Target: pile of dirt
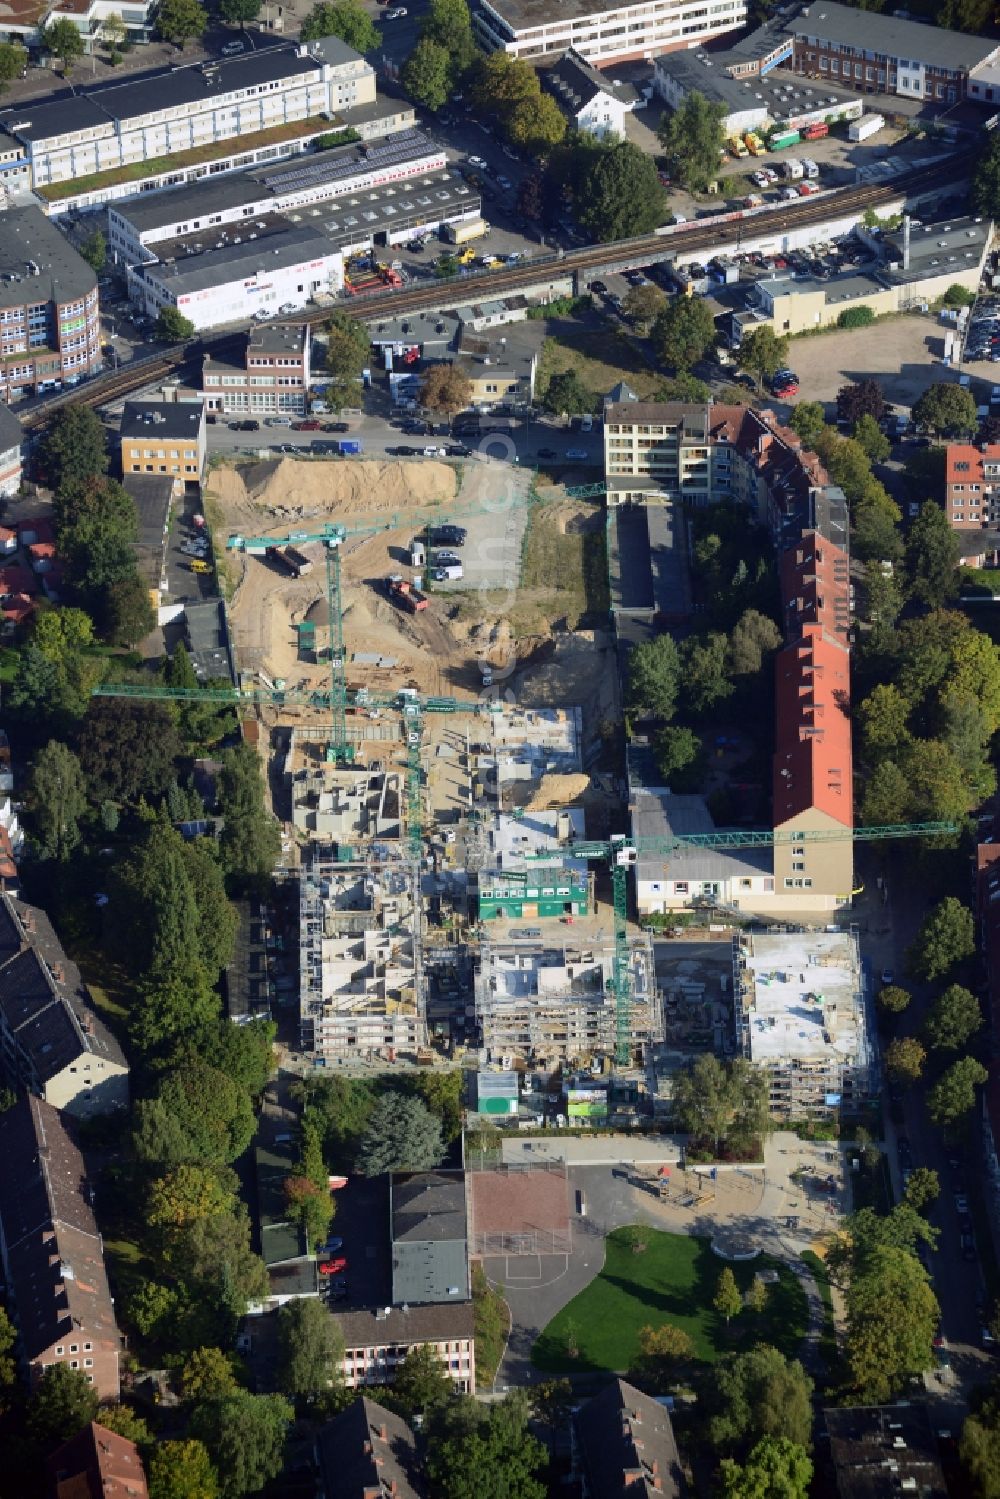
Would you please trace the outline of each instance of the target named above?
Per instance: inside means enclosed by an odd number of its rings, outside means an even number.
[[[583,797],[590,785],[590,776],[580,773],[560,774],[551,773],[545,774],[524,803],[526,811],[539,811],[574,805]],[[517,783],[511,789],[516,795]]]
[[[220,506],[229,529],[256,527],[263,534],[284,530],[283,522],[312,519],[323,521],[411,510],[453,500],[456,494],[456,474],[450,466],[432,461],[413,463],[374,460],[326,462],[302,461],[285,456],[246,465],[224,465],[212,470],[207,487],[208,495]]]

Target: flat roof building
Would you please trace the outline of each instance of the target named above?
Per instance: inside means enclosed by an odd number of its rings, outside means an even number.
[[[24,396],[56,390],[99,371],[102,366],[97,275],[62,234],[36,206],[7,208],[0,216],[0,401],[7,405]]]
[[[311,375],[311,338],[308,324],[265,323],[249,331],[241,361],[226,361],[206,354],[203,362],[201,384],[206,410],[226,415],[305,415]]]
[[[466,1216],[465,1173],[437,1171],[411,1174],[394,1174],[390,1181],[392,1248],[392,1300],[396,1306],[445,1303],[466,1300],[471,1296]]]
[[[788,68],[748,72],[748,54],[739,47],[726,52],[676,51],[655,60],[654,89],[669,107],[676,110],[690,94],[697,92],[710,102],[724,106],[723,132],[728,137],[768,128],[801,129],[812,123],[855,119],[864,112],[862,89],[824,79],[807,83]],[[790,61],[793,49],[791,39],[786,37],[778,54]]]
[[[863,976],[857,930],[844,931],[741,932],[734,939],[734,1000],[737,1041],[746,1058],[769,1073],[771,1115],[784,1119],[830,1117],[858,1111],[878,1086],[877,1049]]]
[[[888,1492],[917,1494],[922,1499],[946,1499],[949,1491],[942,1469],[937,1438],[925,1406],[908,1402],[888,1406],[831,1408],[822,1411],[839,1499],[882,1499]]]
[[[318,1059],[412,1055],[426,1042],[425,1003],[419,944],[420,894],[412,865],[403,858],[392,858],[384,845],[365,862],[343,863],[332,846],[316,846],[304,863],[300,888],[300,1036],[303,1049]]]
[[[428,1347],[434,1351],[446,1369],[457,1391],[474,1394],[476,1389],[474,1308],[470,1299],[456,1303],[417,1305],[334,1313],[334,1319],[345,1345],[342,1374],[345,1385],[352,1389],[393,1384],[397,1371],[413,1348]]]
[[[508,54],[533,60],[573,49],[588,62],[602,67],[627,60],[650,58],[658,53],[691,46],[745,25],[747,16],[745,0],[724,0],[710,11],[687,0],[671,0],[654,8],[639,0],[566,0],[556,11],[544,0],[481,0],[473,15],[473,25],[480,43],[488,51],[505,50]]]
[[[123,476],[162,476],[171,479],[176,493],[182,493],[184,485],[200,483],[207,457],[205,409],[201,401],[131,401],[124,404],[120,424],[121,463]]]

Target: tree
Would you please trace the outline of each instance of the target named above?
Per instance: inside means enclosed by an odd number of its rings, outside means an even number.
[[[991,1391],[989,1395],[978,1403],[973,1414],[967,1416],[963,1428],[959,1450],[965,1473],[971,1481],[971,1492],[979,1499],[1000,1499],[1000,1411],[995,1393]]]
[[[646,334],[667,303],[666,295],[660,287],[652,284],[631,287],[624,298],[624,311],[640,333]]]
[[[425,375],[420,388],[420,403],[427,410],[441,413],[449,417],[469,406],[472,388],[467,370],[463,366],[452,363],[439,363],[431,366]]]
[[[918,1080],[922,1073],[926,1055],[925,1049],[917,1039],[910,1037],[902,1037],[892,1040],[886,1049],[885,1058],[886,1069],[890,1077],[901,1083],[910,1084]]]
[[[627,697],[630,711],[640,717],[650,717],[668,720],[673,716],[680,687],[680,660],[677,647],[672,636],[664,633],[634,647],[628,658],[628,686]]]
[[[693,192],[704,192],[717,177],[724,140],[725,107],[720,103],[711,103],[696,90],[686,94],[681,104],[662,120],[657,136],[664,150],[668,172],[680,185]]]
[[[28,1402],[26,1417],[27,1429],[36,1442],[47,1449],[69,1440],[96,1418],[99,1404],[97,1393],[81,1370],[72,1370],[68,1365],[56,1363],[46,1367]]]
[[[515,1389],[502,1401],[483,1409],[467,1398],[437,1416],[428,1438],[426,1465],[435,1499],[544,1499],[546,1488],[540,1477],[546,1460],[546,1450],[528,1430],[529,1403],[526,1392]]]
[[[516,212],[519,217],[535,222],[542,218],[545,205],[541,175],[536,171],[523,177],[518,187],[516,199]]]
[[[467,0],[431,0],[422,22],[421,36],[443,47],[451,59],[452,78],[456,81],[468,70],[476,55],[476,48],[473,36],[470,10]]]
[[[991,132],[987,132],[982,139],[980,150],[972,174],[970,190],[971,203],[975,212],[992,217],[1000,213],[1000,140]]]
[[[863,379],[841,387],[837,395],[837,414],[839,420],[854,430],[863,417],[868,416],[877,424],[882,420],[886,412],[886,404],[880,384],[875,379]]]
[[[589,231],[596,241],[609,241],[639,236],[650,232],[663,222],[666,211],[666,195],[658,177],[653,158],[627,140],[614,138],[599,143],[597,150],[591,152],[591,161],[586,176],[586,189],[575,197],[576,216],[582,227]]]
[[[360,53],[374,52],[381,44],[382,34],[373,24],[370,16],[356,0],[334,0],[333,4],[324,0],[314,6],[302,25],[300,34],[303,42],[316,41],[328,36],[336,36]]]
[[[106,239],[100,229],[95,229],[79,247],[79,252],[83,258],[98,275],[105,269],[107,255]]]
[[[575,415],[593,411],[594,399],[576,371],[570,370],[554,373],[549,379],[543,399],[543,404],[547,410],[557,415]]]
[[[236,910],[226,896],[223,873],[214,842],[207,837],[176,844],[181,851],[186,874],[190,883],[196,907],[198,920],[197,945],[198,956],[212,977],[216,977],[232,960],[235,949],[238,918]]]
[[[420,39],[402,67],[400,79],[405,90],[417,103],[434,112],[440,109],[449,98],[452,84],[452,56],[445,46],[426,36]]]
[[[454,1386],[445,1364],[435,1349],[428,1344],[411,1347],[403,1363],[397,1369],[393,1384],[393,1395],[400,1404],[407,1420],[412,1422],[414,1416],[422,1415],[449,1402],[454,1394]]]
[[[419,1099],[382,1097],[375,1104],[359,1149],[357,1168],[364,1176],[375,1176],[391,1171],[411,1171],[428,1170],[440,1164],[444,1154],[440,1123]]]
[[[675,370],[686,370],[699,361],[715,343],[716,333],[714,318],[710,309],[702,298],[675,298],[657,318],[651,333],[652,346],[658,360],[666,366]]]
[[[886,1403],[902,1388],[908,1379],[932,1365],[932,1341],[939,1323],[940,1309],[920,1260],[907,1250],[883,1245],[871,1250],[860,1273],[853,1274],[847,1294],[847,1331],[845,1355],[854,1394],[861,1403]]]
[[[25,48],[15,43],[0,43],[0,91],[5,88],[7,84],[22,77],[28,65],[28,54]]]
[[[938,903],[924,921],[916,939],[906,955],[909,969],[918,977],[931,982],[942,977],[975,951],[974,921],[971,911],[955,897],[947,896]]]
[[[318,1300],[296,1299],[283,1306],[278,1313],[277,1326],[278,1357],[277,1384],[282,1393],[294,1397],[314,1397],[339,1379],[341,1362],[344,1355],[344,1343],[327,1309]]]
[[[911,993],[902,987],[895,985],[885,985],[879,990],[878,1003],[884,1010],[891,1014],[900,1014],[907,1008],[911,1001],[912,997]]]
[[[720,1273],[712,1305],[715,1311],[729,1324],[732,1317],[739,1314],[743,1307],[743,1300],[736,1283],[732,1269],[727,1265]]]
[[[219,7],[219,13],[221,18],[230,25],[237,25],[242,29],[257,19],[261,8],[261,0],[220,0]]]
[[[541,91],[538,75],[526,60],[501,52],[492,52],[477,64],[471,91],[473,102],[476,108],[494,119],[504,129],[513,110],[521,103],[538,98]]]
[[[540,92],[535,97],[519,100],[509,113],[506,124],[506,134],[511,143],[535,155],[543,156],[562,141],[567,129],[566,118],[555,99],[550,95]]]
[[[46,51],[59,58],[62,63],[64,73],[68,73],[76,61],[83,55],[84,49],[83,37],[78,27],[70,20],[63,18],[53,22],[43,31],[42,42]]]
[[[118,52],[121,47],[128,44],[128,29],[121,14],[112,12],[107,15],[102,22],[100,35],[102,44],[113,52]]]
[[[175,307],[164,305],[160,309],[155,326],[155,335],[158,340],[170,343],[181,343],[191,338],[195,332],[195,324]]]
[[[180,1384],[182,1397],[187,1401],[195,1402],[219,1399],[234,1393],[239,1387],[230,1359],[217,1347],[202,1347],[194,1350],[187,1358],[182,1368]]]
[[[771,379],[784,364],[788,351],[788,339],[777,336],[769,326],[762,326],[745,333],[737,353],[738,367],[753,374],[758,381],[758,389],[762,386],[764,379]]]
[[[709,1435],[714,1449],[726,1452],[743,1449],[767,1437],[790,1440],[807,1449],[811,1448],[813,1383],[800,1362],[787,1360],[777,1349],[765,1344],[759,1344],[746,1352],[726,1355],[716,1366],[714,1384],[710,1397]]]
[[[93,476],[106,473],[108,466],[105,431],[99,418],[93,409],[82,405],[71,405],[60,410],[53,418],[40,449],[41,462],[50,486],[57,493],[70,483],[86,484]]]
[[[682,642],[680,649],[682,693],[687,709],[697,717],[705,716],[720,701],[731,695],[734,687],[727,675],[727,642],[725,636],[716,631],[703,636],[690,636]]]
[[[802,440],[807,445],[816,442],[826,426],[824,405],[817,401],[805,401],[797,404],[791,414],[788,424]]]
[[[129,1029],[133,1043],[148,1064],[186,1044],[201,1045],[219,1020],[219,998],[204,967],[193,954],[188,954],[171,969],[154,968],[137,986],[138,996],[129,1016]]]
[[[921,1166],[914,1168],[904,1188],[903,1201],[919,1213],[926,1213],[940,1195],[940,1183],[938,1173],[933,1169]]]
[[[133,971],[139,975],[156,974],[159,978],[181,971],[185,963],[198,957],[200,921],[192,883],[189,877],[183,841],[174,829],[159,821],[148,827],[144,838],[114,876],[111,907],[117,914],[119,943],[128,956]]]
[[[941,506],[933,500],[926,500],[910,528],[906,549],[906,564],[910,582],[909,591],[912,597],[932,608],[941,607],[956,597],[958,590],[958,566],[961,556],[961,544]]]
[[[677,1128],[690,1134],[698,1141],[711,1142],[716,1154],[723,1141],[749,1145],[766,1133],[769,1127],[768,1092],[764,1074],[756,1070],[742,1057],[724,1063],[712,1054],[698,1055],[674,1077],[673,1114]]]
[[[695,1349],[690,1336],[682,1329],[670,1323],[664,1323],[654,1328],[649,1325],[643,1326],[638,1333],[639,1352],[629,1373],[651,1388],[654,1393],[665,1393],[682,1369],[693,1360]]]
[[[193,1052],[180,1053],[154,1099],[141,1099],[137,1105],[135,1147],[139,1158],[162,1165],[198,1164],[217,1166],[229,1164],[240,1156],[253,1138],[256,1124],[250,1097],[238,1083]],[[165,1112],[172,1126],[165,1131],[162,1121]]]
[[[865,414],[856,422],[853,432],[853,438],[862,448],[872,463],[881,463],[888,459],[891,453],[891,443],[873,416]]]
[[[924,1034],[929,1046],[937,1050],[959,1050],[966,1046],[983,1025],[983,1015],[978,999],[967,989],[957,984],[952,984],[942,991],[935,999],[925,1021]]]
[[[6,1310],[0,1307],[0,1399],[2,1399],[2,1392],[10,1389],[17,1381],[18,1370],[16,1357],[12,1356],[16,1346],[17,1336],[16,1330]],[[13,1095],[7,1107],[12,1107],[16,1099]],[[4,1108],[1,1112],[7,1112]]]
[[[694,776],[699,776],[702,757],[702,744],[697,734],[691,728],[668,724],[657,733],[655,743],[657,764],[665,783],[673,790],[681,792],[688,789],[688,778],[683,774],[695,767]]]
[[[326,396],[327,403],[337,408],[356,404],[359,399],[359,383],[370,356],[369,334],[364,326],[344,311],[335,310],[326,325],[327,349],[326,366],[331,379]]]
[[[727,661],[729,672],[735,676],[757,677],[773,654],[782,644],[781,631],[771,618],[753,609],[748,609],[742,614],[730,634]]]
[[[220,854],[223,867],[235,891],[264,891],[280,852],[280,831],[276,822],[266,809],[264,799],[264,785],[259,757],[251,746],[244,744],[224,753],[218,780],[218,795],[224,825],[220,840]]]
[[[955,1061],[928,1091],[926,1102],[929,1116],[934,1124],[943,1128],[952,1125],[975,1108],[976,1101],[975,1088],[985,1083],[988,1075],[986,1069],[974,1058],[967,1056]]]
[[[157,1445],[149,1460],[149,1499],[217,1499],[220,1492],[217,1477],[205,1445],[195,1440],[168,1440]]]
[[[813,1464],[805,1448],[784,1438],[767,1437],[755,1446],[742,1466],[730,1459],[724,1459],[721,1465],[722,1499],[807,1499],[813,1472]]]
[[[176,1241],[177,1234],[197,1220],[229,1214],[235,1206],[237,1198],[237,1182],[233,1172],[192,1164],[182,1164],[156,1180],[150,1186],[147,1205],[146,1221],[168,1246]]]
[[[769,1288],[759,1273],[755,1274],[752,1283],[745,1296],[745,1304],[748,1310],[759,1316],[766,1310],[769,1298]]]
[[[33,761],[29,784],[29,797],[39,849],[43,858],[65,862],[80,841],[79,823],[87,811],[86,786],[80,762],[69,747],[57,740],[50,740],[38,753]]]
[[[156,19],[156,27],[160,36],[183,49],[187,43],[201,37],[208,24],[207,11],[195,0],[161,0]]]
[[[655,399],[662,402],[707,403],[712,397],[711,389],[705,382],[687,372],[680,372],[659,383],[656,388]]]
[[[111,643],[120,646],[133,647],[148,636],[156,626],[156,616],[151,604],[148,587],[134,568],[110,587],[105,607],[102,613],[105,632]]]
[[[279,1395],[254,1395],[242,1391],[199,1405],[193,1413],[190,1425],[191,1434],[204,1444],[219,1476],[222,1499],[241,1499],[244,1495],[256,1493],[281,1472],[287,1433],[294,1415],[293,1407]]]
[[[975,399],[970,390],[951,382],[936,382],[928,387],[912,408],[912,418],[919,426],[931,429],[940,435],[952,437],[973,432],[977,423]]]

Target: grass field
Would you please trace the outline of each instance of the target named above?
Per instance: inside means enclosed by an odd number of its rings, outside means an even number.
[[[539,394],[543,396],[552,375],[574,369],[584,385],[596,397],[603,397],[618,381],[626,380],[640,398],[650,397],[664,380],[663,374],[647,363],[634,341],[616,326],[594,323],[583,324],[577,321],[561,321],[553,325],[541,348],[536,383]]]
[[[648,1249],[636,1255],[618,1230],[607,1238],[605,1264],[601,1274],[551,1321],[535,1343],[531,1358],[538,1369],[553,1373],[628,1370],[639,1352],[638,1333],[643,1326],[672,1323],[690,1335],[697,1358],[711,1363],[724,1353],[767,1341],[787,1355],[797,1354],[806,1329],[808,1312],[805,1293],[795,1274],[767,1256],[731,1267],[741,1291],[749,1287],[757,1270],[778,1269],[779,1282],[769,1288],[768,1304],[760,1316],[745,1310],[727,1326],[711,1306],[724,1262],[712,1253],[708,1239],[649,1230]],[[567,1348],[574,1342],[579,1352],[573,1358]]]
[[[588,615],[605,615],[610,607],[603,517],[596,507],[594,515],[583,515],[581,528],[563,530],[558,519],[540,504],[532,508],[524,541],[521,580],[521,589],[526,595],[514,605],[514,611],[523,610],[551,619],[564,614],[574,628]],[[521,633],[530,633],[529,620],[520,620]]]

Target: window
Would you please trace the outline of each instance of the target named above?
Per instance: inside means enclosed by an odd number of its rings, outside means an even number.
[[[675,894],[683,894],[685,895],[689,893],[689,886],[687,881],[677,881],[674,885]]]
[[[56,1356],[61,1356],[65,1353],[65,1349],[63,1345],[58,1345],[55,1350]]]
[[[89,1368],[93,1367],[93,1358],[85,1358],[83,1362],[84,1364],[84,1368]]]
[[[69,1344],[71,1354],[75,1354],[79,1352],[79,1344]]]

